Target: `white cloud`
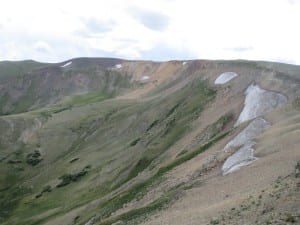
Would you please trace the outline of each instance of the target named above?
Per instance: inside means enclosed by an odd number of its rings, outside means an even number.
[[[294,62],[300,65],[300,33],[297,28],[300,20],[300,0],[226,0],[154,0],[150,1],[142,0],[112,0],[108,1],[100,0],[72,1],[60,0],[45,1],[33,0],[22,1],[11,0],[1,4],[0,12],[0,59],[24,59],[30,58],[43,61],[61,61],[69,58],[83,56],[101,56],[146,59],[162,59],[181,58],[232,59],[241,58],[257,60],[268,60]],[[153,51],[160,51],[159,55]]]
[[[48,43],[42,41],[38,41],[34,46],[34,49],[39,52],[44,53],[49,53],[51,52],[51,48],[48,44]]]

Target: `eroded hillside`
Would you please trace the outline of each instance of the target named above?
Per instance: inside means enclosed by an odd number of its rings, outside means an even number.
[[[235,224],[296,223],[300,221],[299,171],[300,151],[300,68],[296,66],[265,62],[237,61],[207,61],[203,60],[162,62],[140,61],[131,61],[116,59],[85,59],[71,60],[56,64],[42,64],[34,62],[1,62],[0,67],[0,109],[3,114],[0,118],[0,201],[1,205],[0,223],[5,225],[30,224],[88,224]]]

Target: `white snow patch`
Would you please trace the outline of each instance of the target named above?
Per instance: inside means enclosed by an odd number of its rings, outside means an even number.
[[[262,118],[257,118],[254,120],[244,129],[235,137],[229,142],[228,142],[224,148],[224,150],[228,150],[229,148],[236,147],[240,147],[251,141],[268,128],[270,127],[270,123],[265,120]]]
[[[223,175],[233,172],[241,168],[242,167],[250,164],[258,158],[254,157],[254,150],[252,147],[257,143],[253,142],[249,142],[242,147],[236,152],[231,156],[227,158],[227,159],[223,165],[222,168]]]
[[[143,81],[150,79],[150,77],[148,76],[144,76],[140,79]]]
[[[225,151],[231,148],[236,147],[240,147],[239,150],[229,157],[227,159],[224,163],[222,167],[222,171],[223,175],[230,173],[239,169],[244,166],[248,165],[253,162],[257,159],[254,155],[254,151],[253,147],[255,144],[254,139],[265,130],[270,127],[270,123],[262,118],[256,118],[243,130],[234,138],[229,142],[227,144],[224,148]]]
[[[287,98],[283,95],[275,92],[269,91],[262,89],[257,85],[256,85],[251,84],[247,89],[245,93],[246,94],[246,98],[244,103],[244,107],[235,125],[235,126],[239,125],[239,124],[257,117],[278,107],[287,102]]]
[[[123,67],[122,66],[121,64],[117,64],[116,63],[115,68],[119,69]]]
[[[236,126],[243,122],[250,120],[256,118],[256,119],[252,121],[249,125],[227,144],[224,148],[225,151],[233,147],[240,147],[239,150],[229,157],[227,159],[224,163],[222,167],[223,176],[239,169],[244,166],[248,165],[257,159],[254,155],[254,151],[253,147],[255,143],[253,140],[260,134],[267,129],[271,125],[265,120],[257,117],[278,107],[287,102],[287,98],[282,94],[262,89],[257,85],[250,85],[245,92],[246,96],[244,107],[235,125]]]
[[[186,65],[187,62],[182,62],[183,67],[185,65]]]
[[[68,66],[72,64],[72,61],[70,61],[61,66],[63,68]]]
[[[228,82],[234,78],[238,76],[238,74],[233,72],[227,72],[223,73],[220,75],[218,77],[215,81],[214,84],[224,84]]]

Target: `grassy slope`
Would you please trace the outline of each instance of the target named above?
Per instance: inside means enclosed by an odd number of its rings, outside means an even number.
[[[56,64],[43,64],[32,61],[16,62],[0,62],[0,79],[1,83],[0,104],[0,114],[14,114],[28,111],[46,106],[57,102],[66,98],[70,107],[74,104],[93,102],[106,99],[114,96],[123,92],[131,86],[130,81],[131,77],[126,74],[120,74],[115,70],[108,68],[102,67],[101,64],[90,65],[93,61],[88,59],[83,61],[75,60],[71,67],[63,68]],[[80,96],[87,93],[90,95]]]
[[[225,126],[232,118],[226,116],[212,124],[209,130],[213,133],[208,142],[166,164],[160,156],[185,135],[189,132],[190,125],[198,118],[208,103],[213,101],[217,91],[209,87],[208,83],[198,77],[174,92],[167,92],[181,80],[175,80],[157,87],[152,93],[154,97],[140,100],[108,99],[105,93],[99,92],[68,98],[53,106],[22,114],[2,117],[18,125],[17,130],[23,130],[33,125],[33,117],[43,122],[43,127],[34,134],[29,143],[23,145],[21,141],[13,142],[20,134],[11,132],[7,136],[16,136],[0,150],[7,156],[0,164],[0,170],[7,172],[5,176],[0,177],[1,185],[0,195],[2,210],[0,216],[0,222],[7,225],[28,224],[43,224],[82,206],[75,224],[82,224],[95,215],[100,224],[110,224],[119,220],[128,221],[159,209],[172,200],[183,186],[173,189],[165,195],[144,207],[135,209],[115,217],[110,217],[111,213],[119,209],[125,204],[143,195],[154,185],[160,182],[165,173],[193,158],[204,151],[227,134],[214,128]],[[88,173],[77,181],[60,188],[56,188],[61,175],[77,173],[87,166],[91,167]],[[26,155],[38,149],[43,158],[41,163],[33,167],[26,164]],[[139,182],[134,182],[140,172],[146,169],[150,169],[150,176]],[[44,193],[41,197],[35,198],[43,189],[46,185],[50,185],[53,191]],[[8,161],[17,159],[22,162],[9,165]],[[116,80],[111,83],[108,88],[123,82]],[[84,208],[89,202],[97,202],[91,206]]]
[[[21,165],[24,171],[13,169],[8,178],[15,180],[14,176],[18,176],[18,182],[12,182],[10,189],[2,193],[4,199],[8,199],[10,194],[18,183],[24,181],[24,193],[20,191],[20,197],[24,199],[10,204],[4,200],[3,205],[8,208],[7,214],[3,215],[7,224],[22,224],[25,219],[27,224],[36,224],[37,220],[35,216],[65,205],[63,209],[56,213],[63,214],[73,208],[87,203],[108,193],[134,178],[140,172],[148,166],[186,132],[191,122],[198,117],[206,103],[213,99],[215,91],[207,87],[205,82],[198,79],[172,94],[146,101],[108,100],[102,102],[101,95],[89,94],[76,97],[62,102],[56,106],[39,110],[28,114],[45,121],[43,127],[30,142],[20,150]],[[61,188],[55,188],[61,175],[78,171],[88,165],[92,168],[87,175],[77,182]],[[41,163],[33,167],[26,165],[25,160],[26,155],[35,150],[39,150],[44,158]],[[46,185],[52,186],[53,192],[44,194],[41,198],[34,199]],[[6,158],[3,163],[7,163],[13,156]],[[72,201],[67,204],[64,203],[72,197]],[[78,159],[75,163],[70,163],[74,158]],[[102,207],[94,209],[96,213]],[[135,144],[130,144],[138,138]],[[47,217],[40,220],[45,221]]]

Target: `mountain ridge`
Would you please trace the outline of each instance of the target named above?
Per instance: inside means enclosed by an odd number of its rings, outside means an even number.
[[[176,60],[161,62],[124,60],[120,59],[99,59],[79,58],[53,64],[44,64],[40,67],[34,62],[27,62],[33,69],[21,62],[20,69],[4,69],[0,61],[0,105],[2,114],[0,118],[0,154],[0,184],[1,204],[5,208],[0,215],[0,222],[6,225],[13,224],[161,224],[239,224],[245,221],[249,224],[254,224],[251,214],[261,225],[267,221],[278,221],[284,224],[286,219],[299,221],[297,178],[294,171],[300,158],[298,150],[300,125],[299,109],[300,87],[300,66],[265,62],[248,61]],[[252,119],[234,126],[244,106],[247,88],[254,84],[267,92],[282,93],[288,100],[279,107],[275,104],[271,110],[260,115],[272,125],[255,138],[254,154],[259,160],[223,177],[221,168],[226,159],[235,154],[239,147],[235,147],[226,152],[222,148],[251,123]],[[233,71],[237,76],[222,84],[214,84],[219,75]],[[272,187],[276,184],[283,188],[285,184],[292,197],[289,204],[283,203],[284,189]],[[257,214],[264,210],[263,204],[269,207],[261,221]],[[273,195],[280,195],[277,199],[266,194],[260,201],[261,190]],[[250,194],[255,204],[246,204]],[[238,209],[239,213],[231,214],[231,208]],[[263,178],[255,179],[259,174]],[[57,87],[56,93],[52,88]]]

